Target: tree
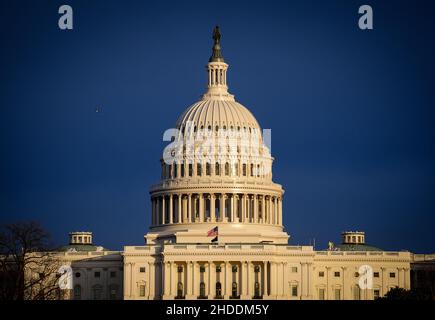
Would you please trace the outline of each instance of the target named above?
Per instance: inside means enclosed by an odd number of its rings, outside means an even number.
[[[60,291],[57,282],[60,275],[57,272],[59,267],[59,263],[55,253],[49,250],[50,246],[50,236],[37,222],[22,222],[4,225],[0,230],[0,300],[13,300],[36,299],[42,300],[59,298]]]
[[[407,290],[403,288],[396,287],[389,290],[382,299],[385,300],[431,300],[432,298],[430,291],[417,289]]]

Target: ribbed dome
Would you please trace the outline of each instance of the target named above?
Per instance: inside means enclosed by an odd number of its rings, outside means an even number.
[[[207,99],[208,100],[202,100],[190,106],[181,116],[178,120],[176,126],[179,129],[185,127],[187,122],[191,121],[193,125],[200,129],[207,129],[210,125],[213,130],[217,126],[220,128],[226,127],[226,129],[230,129],[232,127],[235,129],[254,128],[260,130],[260,127],[257,121],[251,112],[245,107],[236,101]]]

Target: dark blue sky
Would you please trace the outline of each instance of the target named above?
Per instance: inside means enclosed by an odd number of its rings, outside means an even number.
[[[34,219],[40,221],[52,234],[57,244],[66,243],[69,230],[92,230],[96,243],[119,250],[123,245],[142,244],[150,219],[149,186],[159,180],[159,159],[165,144],[162,140],[164,130],[173,126],[178,116],[204,92],[206,80],[205,67],[211,52],[211,32],[215,24],[221,25],[223,53],[229,65],[229,86],[236,99],[251,110],[263,128],[272,128],[272,152],[275,157],[274,180],[285,187],[284,222],[294,244],[307,244],[316,237],[317,248],[325,248],[328,240],[338,241],[341,230],[365,230],[368,243],[387,249],[435,252],[435,92],[435,18],[435,4],[431,1],[245,1],[80,1],[19,1],[1,0],[0,8],[0,222]],[[374,11],[374,31],[362,31],[357,27],[358,6],[371,3]],[[58,7],[68,3],[74,8],[74,31],[58,30]],[[100,106],[103,113],[94,112]]]

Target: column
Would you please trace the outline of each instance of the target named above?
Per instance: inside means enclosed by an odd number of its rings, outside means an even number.
[[[282,225],[282,198],[279,198],[278,203],[278,221],[279,225]]]
[[[267,266],[268,262],[267,261],[263,261],[263,293],[263,297],[268,297],[268,270]]]
[[[187,297],[185,298],[190,299],[192,296],[192,273],[191,262],[189,261],[187,261],[186,266],[186,289],[185,287]]]
[[[232,194],[231,197],[230,202],[230,206],[231,222],[234,222],[234,196],[236,195]]]
[[[246,281],[246,289],[247,299],[251,299],[252,295],[250,291],[251,291],[251,272],[252,266],[251,261],[248,261],[247,264]]]
[[[245,221],[244,216],[245,218],[246,206],[246,194],[242,194],[241,199],[241,209],[240,218],[240,222],[244,222]]]
[[[160,215],[160,198],[159,196],[155,198],[156,204],[156,213],[155,211],[156,225],[157,225],[161,224]]]
[[[215,297],[216,287],[215,289],[216,283],[216,279],[215,266],[213,262],[211,261],[209,261],[209,267],[210,277],[209,275],[210,281],[209,288],[210,294],[209,299],[213,299]]]
[[[178,203],[177,212],[178,217],[177,218],[177,222],[180,223],[182,222],[182,214],[181,216],[182,210],[182,195],[180,194],[178,194],[178,200],[177,198]]]
[[[241,299],[246,299],[247,297],[247,281],[248,277],[247,273],[247,263],[246,261],[242,261],[241,264],[241,277],[240,291]]]
[[[278,200],[277,202],[277,197],[274,197],[274,224],[278,224],[278,204],[277,206]]]
[[[277,263],[273,261],[271,261],[270,264],[270,295],[274,298],[276,298],[277,292]]]
[[[199,274],[200,274],[199,270],[199,266],[198,262],[194,261],[193,264],[192,270],[193,274],[193,295],[195,299],[199,296]]]
[[[215,212],[215,195],[216,194],[212,193],[210,195],[210,210],[211,222],[215,222],[216,221]]]
[[[154,216],[154,201],[152,197],[151,199],[151,225],[155,225]]]
[[[253,221],[254,223],[258,223],[258,199],[256,194],[254,194],[254,216]]]
[[[164,286],[163,287],[163,298],[165,299],[169,298],[170,286],[170,267],[169,262],[165,261],[167,262],[162,262],[162,272],[163,270],[162,277]]]
[[[204,195],[205,194],[201,193],[199,195],[199,218],[200,222],[204,222]]]
[[[170,194],[169,205],[169,223],[172,224],[173,224],[173,194]]]
[[[220,204],[220,221],[225,221],[225,194],[223,193],[221,193]]]
[[[224,299],[229,299],[229,298],[231,295],[231,265],[229,262],[225,262],[225,292]]]
[[[211,286],[212,282],[211,275],[211,263],[212,262],[208,261],[207,266],[208,283],[207,284],[207,293],[208,299],[212,299],[212,295]]]
[[[150,294],[150,299],[154,299],[155,295],[155,264],[154,262],[150,262],[150,266],[149,270],[150,276],[149,286]]]
[[[270,196],[268,201],[269,209],[268,220],[268,224],[272,224],[273,222],[272,220],[273,214],[272,197]]]
[[[265,195],[262,195],[262,205],[261,203],[262,209],[262,219],[261,223],[265,223],[266,221],[265,216],[266,218],[265,205]]]
[[[187,212],[187,222],[191,222],[193,221],[192,216],[192,194],[189,193],[188,195]]]
[[[163,196],[162,199],[162,206],[161,217],[161,221],[162,223],[160,224],[164,224],[166,223],[165,220],[165,196]]]

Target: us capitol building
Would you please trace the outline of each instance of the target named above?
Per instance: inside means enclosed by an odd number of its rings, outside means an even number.
[[[296,246],[287,244],[290,237],[284,228],[282,206],[284,191],[281,185],[275,182],[272,175],[273,158],[263,140],[260,126],[253,114],[228,92],[227,78],[228,66],[221,53],[219,30],[216,26],[213,35],[214,43],[211,56],[207,65],[207,89],[200,100],[186,109],[178,119],[174,133],[160,160],[162,171],[160,182],[151,187],[151,225],[143,246],[126,246],[122,252],[108,250],[92,245],[92,233],[75,232],[70,234],[70,244],[59,253],[61,260],[73,267],[73,286],[69,298],[74,299],[277,299],[301,300],[310,299],[335,300],[369,300],[381,297],[394,287],[410,288],[410,268],[415,256],[408,251],[388,252],[366,244],[364,232],[343,232],[340,245],[329,244],[329,248],[319,251],[312,246]],[[370,289],[360,288],[360,280],[368,271],[372,277],[372,285]]]

